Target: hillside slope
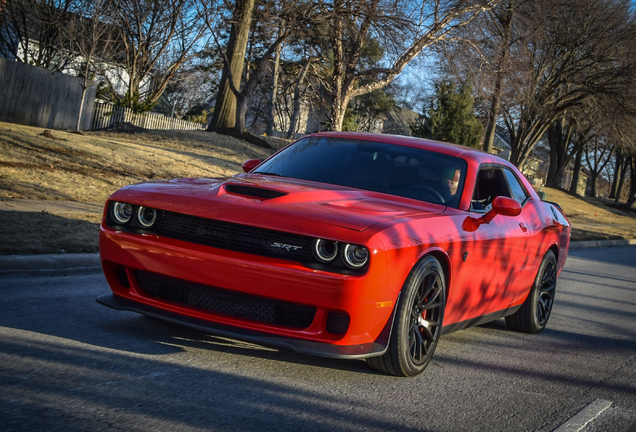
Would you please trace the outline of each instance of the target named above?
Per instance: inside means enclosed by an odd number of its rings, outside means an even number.
[[[5,220],[0,226],[0,254],[20,254],[74,252],[93,252],[97,250],[97,237],[102,205],[109,195],[122,186],[146,180],[180,177],[212,177],[227,176],[241,171],[241,163],[252,158],[264,159],[273,152],[227,136],[201,131],[146,131],[130,128],[123,130],[86,132],[82,135],[57,130],[43,136],[43,129],[0,122],[0,216]],[[636,216],[607,207],[601,200],[575,198],[559,190],[543,188],[548,200],[560,203],[573,225],[573,240],[621,238],[636,238]],[[287,143],[273,140],[269,142],[277,149]]]

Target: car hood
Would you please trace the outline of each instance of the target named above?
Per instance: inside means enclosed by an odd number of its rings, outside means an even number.
[[[111,198],[166,210],[246,224],[271,227],[277,225],[283,229],[299,222],[325,223],[354,230],[361,231],[379,223],[394,219],[418,217],[442,213],[446,207],[374,192],[300,180],[251,174],[222,179],[190,178],[148,182],[125,187],[114,194]]]

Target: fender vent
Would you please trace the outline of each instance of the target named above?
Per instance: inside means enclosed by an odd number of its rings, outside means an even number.
[[[225,186],[225,190],[229,193],[252,197],[262,199],[271,199],[281,197],[287,195],[287,193],[274,190],[250,186],[231,184]]]

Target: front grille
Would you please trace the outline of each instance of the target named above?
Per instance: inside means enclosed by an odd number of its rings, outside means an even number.
[[[133,216],[129,223],[121,224],[116,222],[112,215],[112,204],[107,214],[105,225],[111,228],[134,234],[150,234],[216,248],[296,262],[312,269],[350,275],[362,275],[368,270],[366,266],[360,269],[350,269],[344,262],[340,256],[331,263],[321,263],[314,257],[313,249],[316,238],[303,235],[217,220],[157,209],[155,223],[150,227],[141,227],[137,216]],[[133,214],[137,214],[141,206],[133,205]]]
[[[281,197],[287,195],[287,193],[275,190],[244,185],[228,184],[225,188],[227,192],[235,194],[253,197],[263,199],[271,199]]]
[[[156,223],[150,230],[159,235],[200,244],[219,248],[271,257],[293,260],[300,262],[307,262],[312,260],[311,248],[312,244],[312,238],[299,235],[215,220],[197,217],[160,210]]]
[[[305,329],[312,323],[316,312],[315,307],[301,305],[234,292],[214,287],[173,278],[153,273],[137,270],[135,276],[139,288],[146,294],[152,297],[212,313],[269,324],[299,329]]]

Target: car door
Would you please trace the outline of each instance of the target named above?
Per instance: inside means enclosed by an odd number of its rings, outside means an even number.
[[[460,322],[497,312],[508,308],[527,288],[526,280],[528,272],[527,266],[536,260],[527,254],[533,233],[524,216],[524,212],[529,196],[512,171],[506,167],[495,164],[485,164],[479,167],[469,218],[477,221],[490,210],[494,198],[501,196],[515,199],[522,205],[522,212],[517,216],[496,215],[490,222],[476,224],[465,229],[472,231],[472,246],[462,265],[464,275],[461,286],[453,288],[460,291],[459,296],[462,300],[461,306],[457,308],[451,322]]]

